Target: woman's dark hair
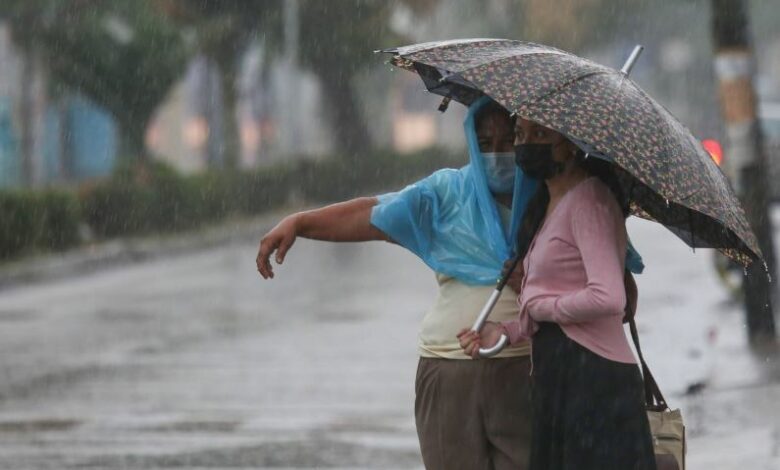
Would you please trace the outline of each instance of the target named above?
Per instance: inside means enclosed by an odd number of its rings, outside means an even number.
[[[596,157],[591,157],[585,158],[585,153],[579,150],[577,157],[581,166],[592,176],[595,176],[610,189],[617,201],[625,219],[629,214],[629,202],[617,176],[614,165],[603,159]]]
[[[501,105],[494,101],[490,101],[483,106],[475,113],[474,118],[474,122],[475,130],[478,129],[481,124],[483,119],[489,115],[496,114],[501,114],[505,115],[510,118],[510,113]]]
[[[519,260],[523,259],[527,253],[533,238],[540,227],[545,215],[550,199],[548,188],[544,182],[539,182],[537,189],[527,204],[523,218],[519,229],[517,242],[518,246],[517,252],[517,256]]]
[[[540,182],[536,191],[527,205],[518,233],[518,247],[517,254],[520,260],[524,258],[528,251],[530,244],[540,227],[545,216],[550,197],[546,184]],[[595,157],[585,158],[585,153],[578,149],[577,160],[589,175],[598,177],[612,192],[622,210],[624,218],[628,216],[629,206],[612,164],[602,159]]]

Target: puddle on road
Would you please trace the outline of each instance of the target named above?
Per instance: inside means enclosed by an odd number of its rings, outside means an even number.
[[[37,432],[60,431],[67,431],[79,425],[81,421],[70,419],[36,419],[34,420],[6,421],[0,421],[0,433],[26,433]]]
[[[352,443],[338,442],[327,440],[313,440],[265,443],[254,446],[243,446],[215,449],[207,449],[164,456],[156,455],[131,455],[98,457],[78,464],[77,468],[232,468],[236,467],[247,468],[345,468],[400,468],[413,469],[423,467],[418,451],[377,448]]]
[[[202,421],[195,420],[191,421],[180,421],[161,425],[146,429],[157,432],[183,432],[187,433],[206,432],[226,433],[235,431],[242,422],[236,421]]]
[[[387,423],[383,423],[373,416],[370,417],[362,417],[346,418],[335,421],[323,428],[328,432],[359,433],[395,433],[404,431],[398,427],[400,426]]]
[[[134,324],[144,322],[156,321],[159,320],[159,312],[147,311],[137,309],[115,308],[104,308],[92,313],[96,321],[111,323],[129,323]]]
[[[314,312],[315,318],[316,321],[322,323],[354,323],[361,322],[366,320],[365,312],[353,310],[330,310],[325,309]]]
[[[0,310],[0,322],[23,322],[35,320],[38,316],[38,313],[31,309],[15,309],[11,310]]]

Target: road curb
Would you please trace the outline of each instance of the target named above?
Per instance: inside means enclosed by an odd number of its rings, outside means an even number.
[[[121,265],[143,262],[147,260],[165,257],[180,256],[197,250],[229,244],[257,239],[284,216],[301,208],[288,208],[252,218],[230,219],[218,224],[195,231],[108,240],[85,245],[63,252],[36,255],[0,265],[0,290],[2,290],[89,273]]]

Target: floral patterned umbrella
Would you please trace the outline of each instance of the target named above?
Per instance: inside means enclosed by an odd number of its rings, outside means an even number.
[[[743,209],[725,177],[698,140],[667,110],[636,85],[625,73],[551,47],[527,42],[497,39],[469,39],[418,44],[381,51],[392,54],[391,64],[418,73],[429,91],[444,96],[443,108],[451,98],[466,105],[483,95],[489,96],[514,114],[553,129],[567,136],[589,154],[615,163],[632,214],[661,223],[692,247],[715,248],[746,266],[762,257],[756,238],[747,221]]]

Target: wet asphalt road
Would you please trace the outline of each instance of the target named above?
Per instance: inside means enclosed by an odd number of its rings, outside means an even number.
[[[0,468],[420,468],[412,409],[417,324],[436,287],[430,274],[405,251],[379,243],[360,245],[324,245],[300,240],[273,282],[261,282],[254,268],[255,244],[242,243],[195,254],[109,270],[70,279],[0,292]]]
[[[432,274],[403,249],[381,243],[336,245],[300,240],[273,281],[261,281],[254,268],[255,242],[237,241],[221,247],[0,291],[0,468],[225,468],[269,468],[422,469],[414,428],[413,409],[417,326],[436,289]],[[776,361],[746,354],[740,316],[711,275],[708,253],[694,255],[669,233],[649,224],[632,227],[632,234],[649,267],[640,278],[640,326],[645,352],[671,404],[683,408],[690,433],[690,469],[780,469],[780,389]],[[684,390],[701,384],[702,392],[686,397]],[[714,334],[720,338],[718,349],[709,343]]]

